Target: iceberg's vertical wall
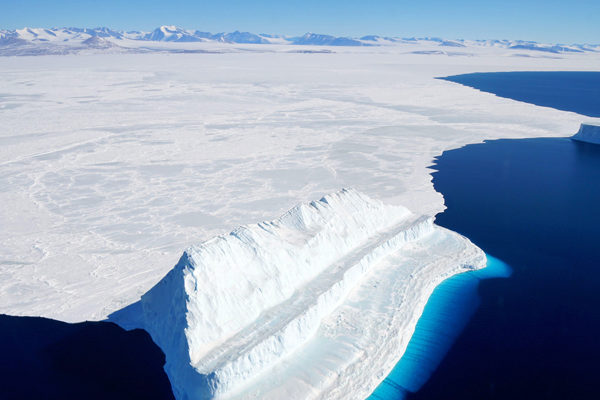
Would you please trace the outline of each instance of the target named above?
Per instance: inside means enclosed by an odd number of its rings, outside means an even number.
[[[583,142],[591,143],[596,144],[600,144],[600,125],[581,124],[579,131],[572,137],[572,139]]]
[[[297,206],[276,220],[238,228],[232,232],[188,249],[174,268],[141,299],[142,324],[165,353],[167,361],[165,368],[171,380],[175,394],[180,400],[238,395],[251,380],[280,362],[313,338],[324,319],[333,312],[376,265],[405,247],[431,236],[436,229],[431,218],[413,216],[405,207],[385,205],[353,190],[343,190],[313,202]]]
[[[428,380],[465,326],[479,305],[478,287],[481,280],[493,278],[508,277],[512,274],[511,267],[501,261],[487,254],[487,267],[481,270],[470,271],[453,276],[437,286],[430,298],[417,324],[403,357],[367,400],[400,400],[410,396],[407,394],[417,392]]]

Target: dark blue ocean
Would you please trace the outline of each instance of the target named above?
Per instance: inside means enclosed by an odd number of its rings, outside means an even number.
[[[451,278],[438,287],[430,300],[404,357],[373,395],[374,399],[578,399],[600,398],[597,382],[600,358],[600,193],[600,146],[576,142],[566,138],[533,139],[488,141],[445,152],[435,160],[434,188],[443,194],[448,209],[436,217],[436,223],[465,235],[489,254],[494,255],[483,277],[468,273]],[[571,91],[566,98],[577,98],[576,104],[555,106],[562,109],[599,115],[600,73],[552,73],[470,74],[449,79],[493,92],[519,93],[518,99],[533,102],[544,99],[541,105],[547,105],[554,79],[558,94],[562,90]],[[498,259],[507,264],[503,272]],[[555,103],[564,103],[565,97]]]
[[[434,187],[444,195],[448,209],[437,217],[436,223],[465,235],[483,249],[507,262],[514,271],[509,278],[481,281],[478,291],[480,305],[448,353],[430,379],[411,399],[511,399],[519,398],[568,399],[600,398],[600,390],[597,385],[600,355],[600,158],[600,146],[576,142],[569,139],[525,139],[492,141],[445,152],[435,164]]]
[[[592,117],[600,117],[600,72],[543,71],[545,72],[506,72],[465,74],[440,78],[484,91],[496,94],[498,96],[558,109],[573,112]]]
[[[146,399],[165,400],[174,399],[168,378],[163,369],[165,357],[160,348],[154,344],[148,333],[139,329],[127,331],[110,322],[87,322],[70,324],[46,318],[0,315],[0,400],[26,400],[33,399],[56,400],[103,400],[107,399],[116,400]]]

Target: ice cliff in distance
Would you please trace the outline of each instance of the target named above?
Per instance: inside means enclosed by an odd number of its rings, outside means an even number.
[[[600,144],[600,125],[581,124],[579,131],[572,137],[572,139],[583,142],[591,143],[596,144]]]
[[[284,393],[295,398],[322,397],[330,398],[365,397],[398,360],[431,291],[445,277],[470,268],[482,268],[485,264],[485,255],[465,238],[434,225],[431,218],[417,217],[402,207],[385,205],[354,190],[343,190],[310,203],[298,205],[274,221],[245,226],[186,250],[179,262],[160,282],[143,296],[138,307],[142,315],[137,325],[146,329],[166,354],[166,369],[177,399],[229,398],[280,398]],[[371,280],[396,271],[395,277],[405,279],[392,284],[390,278],[374,292]],[[377,320],[359,316],[374,307],[387,309]],[[360,311],[354,318],[350,309],[345,317],[338,312],[355,301],[360,301]],[[349,329],[349,325],[364,323],[372,327],[370,335]],[[383,354],[367,351],[366,345],[382,345],[386,350]],[[309,363],[300,360],[313,352]],[[326,343],[327,351],[317,350]],[[400,333],[401,346],[395,342]]]

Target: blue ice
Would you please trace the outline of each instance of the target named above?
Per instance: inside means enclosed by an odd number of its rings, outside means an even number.
[[[487,260],[486,268],[456,275],[444,281],[434,290],[427,303],[423,313],[418,322],[414,333],[403,356],[390,373],[371,395],[367,400],[397,400],[405,398],[408,392],[417,392],[429,378],[440,363],[479,305],[479,298],[477,290],[480,281],[485,279],[509,277],[513,270],[504,262],[487,254]]]

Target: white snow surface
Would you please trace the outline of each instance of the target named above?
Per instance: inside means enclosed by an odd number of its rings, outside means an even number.
[[[283,387],[295,398],[359,398],[367,396],[379,381],[381,364],[390,364],[400,356],[403,347],[392,346],[381,352],[364,352],[364,331],[353,329],[365,322],[365,315],[342,316],[339,311],[357,301],[377,310],[377,317],[370,327],[378,332],[366,343],[383,346],[398,335],[404,340],[411,335],[418,315],[435,283],[454,273],[485,266],[485,254],[465,238],[434,225],[431,217],[417,217],[401,206],[387,206],[354,190],[342,190],[307,204],[298,205],[276,220],[242,227],[187,250],[176,267],[141,299],[141,307],[130,306],[121,317],[118,312],[113,318],[124,326],[145,328],[166,354],[166,369],[177,399],[230,398],[281,398]],[[298,376],[292,356],[327,343],[327,352],[313,355],[303,368],[304,372],[320,372],[300,385],[295,382],[289,386],[273,379],[278,375]],[[393,273],[391,280],[403,282],[391,293],[370,281],[366,277],[382,278],[380,270]],[[371,377],[357,387],[355,383],[366,373]],[[407,277],[420,276],[421,283],[414,287],[415,282]],[[405,317],[405,324],[390,323],[401,316]],[[320,331],[321,324],[329,324],[326,331]],[[348,343],[362,343],[348,349]],[[278,365],[279,373],[270,371]],[[339,359],[332,363],[331,354]]]
[[[1,313],[44,316],[66,321],[99,320],[138,300],[170,270],[188,246],[230,231],[233,227],[271,219],[297,204],[349,186],[391,205],[402,205],[419,215],[432,216],[444,209],[443,197],[434,191],[428,167],[442,151],[493,138],[572,136],[582,123],[597,124],[599,120],[510,100],[434,78],[470,72],[521,70],[598,70],[600,53],[532,54],[528,57],[515,57],[516,51],[495,46],[438,47],[443,53],[428,53],[432,45],[424,43],[374,47],[336,47],[333,53],[291,53],[289,48],[320,52],[324,47],[164,42],[164,46],[179,45],[198,50],[228,50],[222,54],[99,54],[0,58],[0,308]]]
[[[572,137],[572,139],[583,142],[591,143],[596,144],[600,144],[600,125],[581,124],[579,131]]]
[[[0,313],[41,316],[72,322],[106,319],[110,314],[125,327],[143,326],[154,318],[138,309],[160,293],[158,286],[139,300],[177,264],[169,275],[178,289],[164,307],[188,305],[182,298],[196,290],[181,283],[202,276],[193,246],[177,265],[183,248],[229,232],[233,227],[271,219],[300,202],[312,200],[345,187],[354,187],[367,205],[380,200],[393,206],[376,206],[399,212],[377,227],[361,214],[337,223],[352,229],[317,244],[334,247],[329,259],[348,257],[348,268],[382,250],[384,254],[347,279],[334,274],[319,280],[335,263],[319,257],[312,270],[303,271],[293,286],[265,286],[271,293],[263,298],[257,287],[230,280],[252,300],[252,312],[235,321],[224,321],[222,311],[227,305],[216,303],[208,311],[221,316],[210,323],[195,311],[203,301],[200,294],[169,324],[189,329],[190,350],[185,329],[170,341],[159,327],[146,326],[167,354],[169,373],[182,397],[188,390],[185,383],[177,383],[172,371],[188,373],[211,393],[225,397],[290,398],[301,392],[305,398],[362,398],[384,378],[403,353],[430,293],[440,281],[479,262],[481,253],[464,238],[438,227],[388,255],[386,245],[397,232],[409,232],[445,208],[442,196],[434,190],[428,165],[443,151],[486,139],[572,136],[581,123],[598,126],[598,119],[501,98],[434,77],[474,72],[528,70],[599,70],[600,52],[551,54],[493,45],[442,46],[431,40],[374,47],[344,47],[161,42],[165,49],[191,51],[187,54],[162,53],[134,54],[95,54],[95,50],[74,55],[0,58]],[[256,225],[240,230],[240,239],[214,239],[214,243],[238,243],[240,252],[249,252],[242,240],[264,240],[265,247],[270,237]],[[247,283],[265,280],[269,264],[264,256],[257,277],[243,275]],[[268,313],[287,302],[300,301],[304,314],[285,308],[285,312]],[[214,342],[207,342],[192,333],[201,326],[208,327]],[[401,218],[400,203],[426,219]],[[301,282],[311,287],[313,296],[294,296]],[[261,368],[248,368],[244,358],[260,355]],[[275,321],[258,330],[258,337],[245,333],[260,321]],[[21,32],[43,40],[46,31]],[[226,293],[226,287],[213,284],[215,293]],[[293,239],[279,230],[282,244]],[[294,258],[294,266],[302,265],[304,258]],[[360,223],[370,228],[361,236]],[[183,366],[187,356],[194,366]],[[105,48],[102,40],[91,45]]]

